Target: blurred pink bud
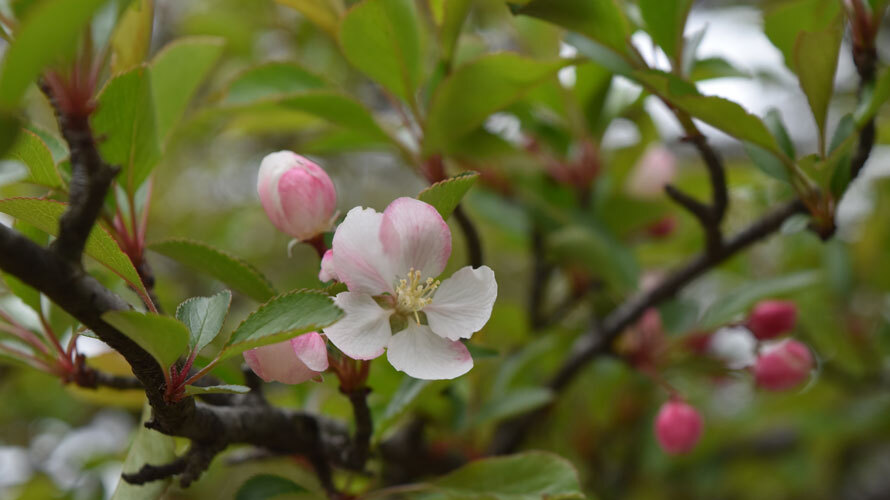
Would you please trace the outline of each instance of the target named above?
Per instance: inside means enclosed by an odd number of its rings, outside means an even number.
[[[252,349],[243,353],[244,359],[255,374],[265,381],[269,382],[274,381],[290,384],[298,384],[316,377],[319,373],[325,371],[328,367],[327,347],[324,340],[317,332],[310,332],[289,340]]]
[[[799,385],[809,377],[813,364],[813,357],[808,347],[802,343],[792,339],[789,339],[768,347],[763,350],[754,367],[754,374],[757,385],[767,390],[776,391],[787,390]]]
[[[281,151],[267,155],[262,161],[259,172],[257,188],[262,205],[273,224],[281,231],[301,241],[306,241],[330,229],[336,208],[336,191],[330,178],[319,166],[307,159],[290,151]]]
[[[640,198],[656,198],[662,194],[665,186],[673,181],[676,174],[676,161],[672,152],[663,146],[657,145],[648,148],[642,158],[638,161],[630,175],[627,186],[628,192],[633,195]]]
[[[318,277],[320,281],[325,282],[333,280],[340,281],[336,273],[333,262],[333,249],[329,249],[325,251],[321,260],[320,269]]]
[[[772,300],[766,300],[760,302],[755,305],[750,314],[747,323],[748,327],[754,335],[760,340],[766,340],[774,338],[784,333],[790,332],[794,328],[796,320],[796,307],[794,303],[788,301]]]
[[[671,400],[662,405],[655,420],[655,433],[660,446],[667,454],[682,454],[691,451],[697,444],[702,433],[703,425],[702,418],[696,409],[683,401]]]
[[[647,233],[652,237],[658,239],[668,237],[673,233],[677,226],[677,222],[676,218],[670,215],[666,215],[660,219],[650,224],[646,229]]]

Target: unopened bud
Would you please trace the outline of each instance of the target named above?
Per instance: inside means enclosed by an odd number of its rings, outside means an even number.
[[[327,350],[324,339],[317,332],[310,332],[289,340],[252,349],[245,351],[243,355],[245,360],[254,373],[267,382],[275,381],[287,384],[297,384],[314,378],[328,368]]]
[[[754,335],[760,340],[768,340],[793,330],[796,322],[796,307],[794,303],[788,301],[772,300],[767,300],[759,302],[755,305],[750,314],[747,323],[748,327]]]
[[[673,400],[665,403],[659,411],[655,421],[655,433],[659,444],[664,451],[669,454],[682,454],[691,451],[697,444],[702,434],[703,424],[701,416],[694,407],[682,401]]]
[[[673,152],[661,145],[650,147],[636,165],[630,175],[627,186],[629,193],[640,198],[651,199],[662,195],[665,186],[673,181],[676,174],[676,161]]]
[[[290,151],[280,151],[266,156],[260,166],[257,189],[262,204],[268,216],[277,229],[301,241],[306,241],[330,229],[336,211],[336,192],[330,177],[319,166],[307,159]]]
[[[802,343],[792,339],[789,339],[764,348],[754,367],[754,375],[757,385],[765,389],[773,391],[782,391],[796,387],[809,378],[813,363],[813,357],[808,347]]]

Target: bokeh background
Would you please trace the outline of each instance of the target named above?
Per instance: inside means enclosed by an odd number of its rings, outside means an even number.
[[[884,260],[890,241],[889,129],[886,114],[878,119],[879,139],[868,165],[840,204],[837,237],[825,243],[806,229],[804,219],[791,219],[780,234],[698,280],[660,310],[666,333],[660,364],[664,378],[683,392],[705,417],[704,439],[689,456],[668,457],[655,444],[651,421],[667,393],[630,363],[612,356],[593,362],[559,399],[552,414],[533,431],[525,448],[552,450],[572,461],[592,499],[890,499],[890,300],[890,268]],[[457,381],[412,384],[383,361],[373,363],[371,382],[377,439],[418,418],[433,448],[471,458],[483,454],[497,422],[550,401],[553,396],[540,388],[579,333],[649,278],[683,262],[702,247],[701,231],[694,219],[660,195],[638,196],[628,190],[628,180],[647,151],[664,147],[676,164],[676,184],[696,196],[708,196],[707,174],[665,106],[623,77],[595,81],[588,66],[564,71],[485,123],[495,146],[470,144],[462,160],[449,165],[449,170],[478,169],[483,179],[467,196],[464,208],[481,233],[486,264],[495,269],[500,291],[491,322],[473,337],[477,367]],[[268,153],[287,148],[315,159],[334,179],[342,213],[359,204],[381,210],[397,196],[415,196],[428,183],[395,149],[351,135],[312,115],[271,105],[222,110],[217,104],[229,81],[245,69],[266,61],[294,61],[361,99],[382,123],[398,130],[399,117],[378,87],[348,65],[333,39],[283,2],[230,0],[156,1],[152,53],[181,36],[207,35],[225,38],[225,52],[156,169],[148,240],[181,236],[215,245],[254,264],[281,290],[318,287],[318,260],[312,248],[299,245],[287,256],[288,237],[276,231],[263,212],[254,189],[260,160]],[[142,407],[141,395],[74,389],[47,375],[16,366],[0,364],[0,499],[107,498],[113,491]],[[772,2],[696,1],[686,32],[705,31],[698,56],[723,59],[699,85],[702,92],[731,98],[759,116],[777,107],[799,151],[815,151],[815,127],[798,83],[762,30],[762,13]],[[798,390],[772,394],[757,390],[747,372],[731,371],[687,347],[704,318],[730,308],[726,323],[742,318],[746,304],[767,297],[789,298],[800,307],[796,337],[812,347],[818,365],[808,385]],[[459,43],[456,65],[486,52],[515,51],[536,58],[572,57],[557,27],[526,17],[513,17],[503,1],[476,1]],[[726,229],[729,234],[792,195],[788,186],[756,170],[739,143],[706,126],[703,130],[727,160],[731,203]],[[217,458],[207,474],[189,490],[170,490],[169,498],[230,498],[245,479],[257,471],[274,472],[311,485],[315,479],[290,459],[252,460],[249,450],[235,449]],[[212,294],[224,286],[156,254],[148,255],[158,279],[156,292],[167,311],[189,296]],[[331,376],[322,383],[269,387],[272,401],[348,419],[351,411]],[[599,170],[587,205],[548,171],[547,158],[571,162],[588,143],[595,145]],[[543,298],[544,310],[557,312],[553,322],[532,326],[529,303],[533,266],[533,232],[547,227],[546,264],[554,269]],[[856,76],[846,40],[841,54],[829,124],[855,108]],[[0,172],[2,197],[36,194],[19,183],[21,166],[5,161]],[[50,109],[36,91],[28,95],[29,112],[45,129],[54,130]],[[121,360],[85,338],[82,348],[107,370],[122,369]],[[446,275],[467,263],[463,234],[451,220],[455,245]],[[633,39],[642,54],[657,66],[664,57],[641,30]],[[237,296],[229,321],[240,321],[256,304]],[[391,406],[394,393],[420,390],[409,409]],[[677,224],[665,235],[652,234],[651,225],[668,217]],[[571,125],[579,108],[590,132],[579,138]],[[5,294],[0,304],[30,321],[14,297]],[[238,380],[236,363],[218,370],[217,376]],[[5,0],[0,10],[10,16],[23,2]],[[582,299],[566,301],[577,286],[591,288]],[[886,32],[877,45],[884,60],[890,47]],[[433,51],[428,31],[424,51]],[[529,152],[532,141],[544,154]]]

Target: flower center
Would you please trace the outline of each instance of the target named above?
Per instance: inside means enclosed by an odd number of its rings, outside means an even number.
[[[432,302],[432,296],[440,284],[440,282],[432,278],[428,278],[424,281],[421,277],[421,271],[411,268],[406,279],[400,279],[396,291],[396,309],[401,313],[407,315],[413,314],[418,324],[420,324],[419,311]]]

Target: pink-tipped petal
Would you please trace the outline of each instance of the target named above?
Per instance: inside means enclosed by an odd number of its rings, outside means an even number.
[[[340,281],[335,269],[333,258],[333,250],[328,249],[324,254],[321,260],[319,273],[318,277],[320,281],[325,282],[333,280]]]
[[[452,340],[470,337],[484,326],[490,317],[497,294],[497,284],[493,271],[485,265],[477,269],[467,266],[455,272],[450,278],[443,281],[436,293],[431,304],[424,309],[430,328],[437,334]]]
[[[321,370],[315,370],[306,365],[296,354],[291,340],[289,340],[248,350],[243,353],[244,358],[248,365],[259,377],[268,382],[276,381],[287,384],[298,384],[316,377]]]
[[[385,292],[394,293],[393,286],[396,276],[390,265],[390,260],[385,256],[379,236],[383,215],[370,208],[355,207],[349,211],[343,222],[337,227],[332,243],[334,268],[339,279],[343,281],[351,292],[363,293],[371,295],[377,295]]]
[[[329,364],[325,340],[316,332],[310,332],[294,338],[290,340],[293,349],[298,359],[306,366],[310,369],[316,372],[322,372],[328,369]]]
[[[424,202],[411,198],[403,197],[395,200],[385,209],[379,235],[385,253],[393,264],[393,268],[397,276],[404,277],[412,268],[421,272],[423,277],[437,277],[444,269],[451,252],[451,234],[448,226],[434,207]]]
[[[335,302],[345,313],[342,319],[330,326],[325,328],[324,333],[338,349],[351,358],[364,360],[376,358],[382,354],[392,335],[389,319],[392,314],[392,310],[385,310],[378,305],[371,296],[365,294],[350,292],[342,292],[335,297]]]
[[[473,366],[473,360],[468,350],[461,342],[448,340],[435,334],[426,325],[418,325],[412,322],[406,329],[395,334],[390,340],[387,352],[387,358],[394,368],[414,378],[430,380],[453,379],[468,372]]]

